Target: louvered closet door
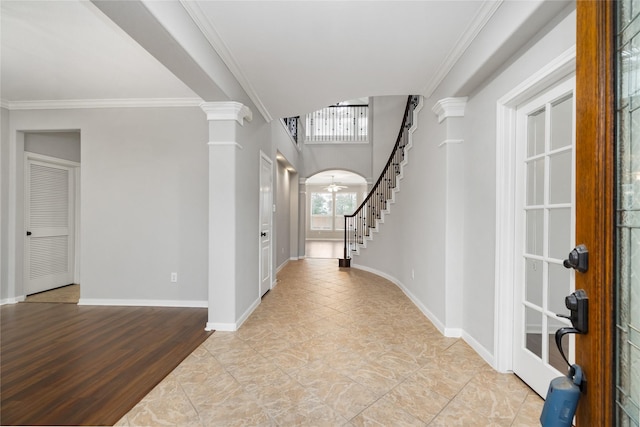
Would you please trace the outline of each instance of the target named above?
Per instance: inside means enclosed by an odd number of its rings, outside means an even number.
[[[26,208],[25,279],[25,291],[27,295],[73,283],[73,242],[73,194],[73,172],[71,168],[29,159],[27,163],[25,204]]]

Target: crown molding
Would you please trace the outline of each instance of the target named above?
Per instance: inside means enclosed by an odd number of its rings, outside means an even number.
[[[205,37],[209,43],[226,65],[237,81],[247,94],[267,123],[271,122],[273,118],[246,76],[244,74],[237,61],[226,44],[216,30],[214,26],[197,2],[184,0],[180,0],[181,4]]]
[[[91,99],[69,100],[48,100],[26,101],[12,101],[2,100],[2,107],[11,110],[29,110],[60,109],[82,109],[105,108],[137,108],[160,107],[199,107],[203,100],[199,98],[141,98],[139,99]]]
[[[440,66],[432,79],[423,89],[422,93],[427,99],[431,96],[435,90],[442,82],[470,45],[475,39],[488,22],[504,0],[485,0],[477,13],[465,31],[456,42],[454,46]]]
[[[466,97],[458,97],[456,98],[450,97],[439,100],[432,108],[432,110],[438,117],[438,122],[440,123],[444,120],[449,117],[463,117],[464,115],[466,103],[468,98]]]
[[[240,125],[244,125],[244,118],[248,121],[252,121],[252,112],[248,107],[241,103],[233,101],[227,102],[204,102],[199,105],[207,115],[207,121],[213,121],[236,120]]]

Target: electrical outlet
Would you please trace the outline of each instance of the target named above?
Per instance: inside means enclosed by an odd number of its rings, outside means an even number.
[[[177,272],[172,272],[170,277],[170,281],[173,283],[177,283],[178,278],[177,277]]]
[[[411,276],[413,280],[415,277],[414,269],[411,270]]]

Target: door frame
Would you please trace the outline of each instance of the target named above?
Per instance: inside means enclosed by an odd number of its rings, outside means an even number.
[[[259,189],[262,190],[262,160],[265,160],[270,165],[271,183],[271,207],[269,207],[270,213],[270,220],[269,231],[270,235],[269,240],[269,252],[270,256],[269,269],[269,290],[273,288],[273,249],[274,245],[273,238],[273,209],[274,195],[275,191],[274,186],[275,181],[273,175],[274,171],[273,162],[269,156],[260,149],[259,174]],[[262,240],[260,234],[262,226],[262,198],[260,194],[259,204],[258,221],[258,247],[259,251],[258,286],[258,298],[262,297],[261,293],[262,275]]]
[[[515,151],[517,107],[550,86],[568,78],[576,71],[576,48],[572,47],[564,52],[497,101],[496,162],[496,242],[495,265],[494,358],[493,367],[500,372],[510,372],[513,368],[513,324],[514,320],[513,303],[513,281],[516,263],[515,254],[516,197],[515,193],[516,175],[516,149]]]
[[[576,182],[580,183],[576,189],[576,243],[585,243],[589,251],[589,270],[585,273],[576,273],[576,289],[584,289],[589,297],[589,334],[576,336],[576,362],[582,366],[587,380],[586,393],[582,394],[576,413],[577,425],[613,425],[615,398],[614,352],[615,304],[614,292],[615,270],[615,211],[614,202],[615,180],[615,117],[614,30],[615,2],[603,1],[584,2],[578,1],[576,8],[577,13],[576,134]]]
[[[80,177],[80,163],[68,160],[27,151],[24,151],[24,176],[23,195],[26,196],[30,183],[28,162],[32,160],[70,168],[73,180],[73,224],[71,232],[73,233],[73,284],[80,284]],[[22,235],[24,240],[23,247],[24,252],[23,257],[23,291],[26,295],[25,281],[28,276],[30,266],[27,258],[26,225],[28,221],[28,211],[27,207],[28,201],[24,196],[24,203],[23,212],[24,218],[23,222],[24,228]]]

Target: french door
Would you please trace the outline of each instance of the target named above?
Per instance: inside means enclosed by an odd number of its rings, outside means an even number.
[[[575,212],[574,207],[574,94],[575,78],[569,78],[540,94],[533,99],[518,107],[516,112],[517,142],[516,152],[517,164],[516,203],[518,210],[516,217],[516,285],[514,289],[514,341],[513,370],[540,395],[545,396],[550,380],[567,372],[567,365],[554,343],[554,334],[557,329],[571,324],[565,319],[559,318],[556,314],[569,314],[564,304],[565,297],[575,290],[573,272],[563,267],[563,261],[574,245]],[[564,354],[572,361],[574,352],[574,337],[570,336],[564,340]]]

